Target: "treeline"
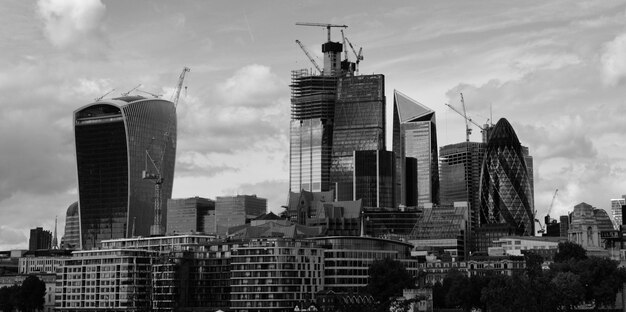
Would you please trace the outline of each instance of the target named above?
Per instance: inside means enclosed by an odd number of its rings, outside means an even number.
[[[16,309],[23,312],[38,311],[43,310],[44,304],[44,298],[46,291],[45,283],[35,276],[30,274],[23,282],[22,285],[16,285],[9,287],[4,287],[0,288],[0,311],[6,312],[15,310]]]
[[[610,308],[614,305],[617,294],[626,280],[626,269],[618,267],[618,261],[594,257],[587,257],[586,252],[581,246],[571,242],[559,243],[555,259],[548,270],[542,270],[542,257],[532,253],[526,255],[526,269],[524,274],[479,276],[468,277],[459,271],[451,271],[442,282],[433,285],[433,299],[435,308],[460,308],[467,312],[476,309],[501,312],[570,311],[582,304],[589,304],[596,310],[602,307]]]

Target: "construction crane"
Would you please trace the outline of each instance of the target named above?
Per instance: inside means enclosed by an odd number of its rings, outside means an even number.
[[[140,87],[143,84],[139,84],[130,90],[126,92],[121,94],[123,96],[127,96],[133,91]]]
[[[553,196],[544,221],[546,228],[550,222],[550,217],[549,215],[554,204],[554,202],[558,192],[558,187],[555,191]],[[544,229],[544,227],[541,223],[539,219],[535,218],[535,221],[540,224],[541,229],[537,232],[541,234],[545,233],[546,229]],[[537,212],[536,209],[534,212],[536,217]]]
[[[553,196],[548,210],[546,216],[546,220],[549,220],[550,213],[552,209],[556,198],[558,193],[558,187],[555,191]]]
[[[172,131],[174,124],[174,120],[169,120],[164,134],[163,145],[161,152],[160,158],[157,163],[150,153],[152,147],[155,140],[154,136],[145,151],[145,166],[142,172],[142,179],[154,181],[154,214],[153,223],[150,228],[150,235],[154,236],[163,235],[164,233],[164,228],[162,222],[162,210],[161,206],[162,196],[162,186],[164,179],[162,175],[161,168],[167,147],[168,138]],[[174,108],[176,110],[180,94],[186,73],[190,71],[189,67],[184,67],[179,77],[178,83],[172,98],[173,98]]]
[[[349,26],[345,25],[328,24],[322,23],[313,23],[297,22],[296,25],[299,26],[310,26],[323,27],[327,28],[327,41],[331,42],[331,28],[334,27],[342,28],[346,28]]]
[[[356,72],[358,73],[359,64],[361,60],[363,60],[362,52],[362,48],[361,46],[358,53],[357,53],[354,47],[347,37],[344,34],[343,30],[341,30],[342,36],[345,42],[347,42],[350,47],[352,50],[355,56],[355,62]],[[347,56],[346,54],[346,58],[347,60]]]
[[[161,94],[157,94],[142,90],[137,89],[138,92],[140,92],[148,94],[154,97],[155,98],[159,98],[163,95]]]
[[[106,96],[111,93],[115,91],[115,89],[113,89],[109,91],[103,95],[99,97],[94,99],[95,102],[97,102],[101,100]]]
[[[176,108],[178,103],[178,102],[183,83],[186,73],[190,71],[190,68],[186,67],[184,67],[179,77],[179,79],[175,92],[174,92],[172,101],[174,104]]]
[[[455,112],[465,119],[466,125],[466,141],[469,142],[469,137],[471,134],[472,130],[469,126],[468,122],[472,123],[473,124],[481,130],[481,134],[482,133],[488,130],[467,116],[466,111],[466,106],[465,106],[463,94],[461,92],[461,100],[463,108],[463,112],[461,112],[448,103],[444,103],[444,105],[448,106],[450,108]],[[486,124],[489,123],[490,119],[487,119]]]
[[[322,73],[323,71],[320,67],[315,61],[304,46],[299,40],[295,40],[295,41],[300,47],[312,63],[319,72]]]

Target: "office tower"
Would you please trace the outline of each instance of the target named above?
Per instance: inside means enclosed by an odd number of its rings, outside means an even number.
[[[235,226],[247,224],[251,220],[265,213],[267,209],[267,199],[258,197],[255,195],[237,195],[235,196],[228,196],[216,197],[215,206],[216,233],[220,235],[226,234],[229,228]]]
[[[38,227],[30,230],[29,246],[29,250],[32,251],[42,249],[50,249],[52,240],[52,233],[49,231],[44,231],[42,227]]]
[[[172,234],[191,233],[204,232],[207,227],[204,223],[210,212],[215,210],[215,201],[206,198],[196,197],[180,199],[169,199],[167,202],[167,233]]]
[[[559,217],[560,221],[559,223],[560,227],[560,237],[566,237],[568,236],[569,224],[569,216],[567,215],[563,215]]]
[[[528,169],[522,151],[522,147],[513,129],[508,121],[503,118],[499,120],[489,138],[481,172],[480,191],[480,225],[493,224],[506,224],[514,228],[518,235],[534,235],[534,206],[532,200],[532,192]]]
[[[382,150],[364,150],[362,151],[354,151],[352,163],[354,164],[354,172],[352,189],[354,193],[353,198],[363,200],[363,207],[378,207],[395,208],[394,197],[395,199],[394,172],[396,169],[394,156],[393,152]]]
[[[408,242],[414,245],[417,250],[423,250],[436,251],[441,255],[447,252],[453,257],[461,261],[467,258],[469,237],[468,238],[469,212],[467,202],[455,202],[451,205],[440,205],[426,204],[423,210],[423,215],[416,223],[409,236]]]
[[[418,201],[418,205],[423,205],[426,203],[439,203],[439,182],[437,140],[436,131],[436,121],[435,112],[427,107],[394,89],[394,106],[398,109],[401,126],[402,149],[405,157],[417,158],[417,175],[418,183],[417,187]],[[403,199],[411,192],[407,189],[403,195]]]
[[[332,160],[330,172],[331,183],[334,188],[338,200],[355,200],[359,198],[353,198],[354,192],[352,188],[354,182],[353,178],[354,172],[353,151],[385,150],[385,112],[384,75],[368,75],[344,77],[339,78],[337,88],[337,101],[335,105],[332,152]]]
[[[80,230],[79,221],[78,206],[78,202],[73,202],[68,208],[66,212],[65,229],[61,244],[61,249],[78,249],[80,245]]]
[[[298,192],[303,190],[313,192],[328,191],[330,187],[330,170],[333,134],[333,119],[338,77],[345,73],[341,69],[341,54],[344,46],[338,42],[330,42],[330,31],[328,41],[322,45],[322,51],[324,55],[324,67],[319,76],[307,69],[292,71],[291,86],[290,158],[290,191]]]
[[[447,145],[440,148],[440,168],[441,204],[450,205],[456,202],[469,202],[470,231],[474,231],[478,226],[479,191],[480,175],[481,166],[483,161],[486,145],[485,143],[471,142],[464,142],[460,143]]]
[[[616,199],[611,199],[611,213],[613,217],[614,222],[617,229],[621,224],[622,226],[622,206],[626,204],[626,195],[622,195],[622,198]]]
[[[101,100],[83,107],[74,112],[74,125],[78,179],[81,249],[91,249],[104,239],[122,238],[134,236],[148,236],[155,219],[155,180],[144,180],[143,170],[150,174],[158,173],[159,177],[156,181],[160,189],[162,204],[171,197],[175,159],[176,139],[176,116],[175,107],[172,102],[156,98],[146,98],[139,96],[126,96],[118,98]],[[167,214],[163,210],[161,226],[165,224]]]
[[[416,207],[418,204],[417,192],[418,188],[418,174],[417,159],[412,157],[404,157],[404,170],[402,182],[402,189],[404,194],[405,195],[401,197],[405,200],[403,204],[407,207]]]

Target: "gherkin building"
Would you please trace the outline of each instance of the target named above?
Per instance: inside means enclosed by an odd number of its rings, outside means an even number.
[[[481,170],[479,191],[480,195],[480,224],[507,224],[515,228],[516,234],[521,235],[533,235],[534,229],[532,182],[523,153],[522,147],[511,125],[506,119],[502,118],[498,122],[490,134]]]

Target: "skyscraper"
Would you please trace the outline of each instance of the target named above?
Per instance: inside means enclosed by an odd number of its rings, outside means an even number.
[[[472,142],[462,142],[441,147],[440,152],[440,159],[441,163],[439,168],[441,188],[441,204],[451,205],[455,202],[459,202],[464,201],[469,203],[469,228],[472,231],[478,227],[478,212],[480,200],[479,193],[480,173],[486,147],[486,143]]]
[[[515,228],[518,235],[534,235],[534,209],[531,183],[529,173],[519,140],[510,124],[506,119],[502,118],[498,122],[490,135],[481,171],[480,190],[480,224],[506,224]]]
[[[410,190],[403,188],[404,191],[402,197],[406,198],[407,195],[417,191],[418,205],[423,205],[426,203],[439,203],[439,181],[436,124],[435,112],[422,104],[410,98],[401,92],[394,90],[394,107],[397,107],[400,121],[402,150],[405,157],[417,158],[417,177],[418,181],[417,190]]]
[[[622,195],[622,198],[615,199],[611,199],[611,212],[616,228],[619,228],[620,225],[622,225],[623,216],[622,215],[622,206],[626,204],[626,195]]]
[[[147,169],[151,172],[159,171],[161,178],[161,203],[171,198],[175,158],[176,140],[176,116],[175,107],[172,102],[156,98],[149,99],[139,96],[125,96],[119,98],[102,100],[85,106],[74,112],[74,125],[78,179],[81,249],[90,249],[96,246],[101,240],[128,237],[135,235],[148,236],[154,220],[155,181],[143,179],[142,170]],[[162,222],[165,226],[166,214],[163,210]]]
[[[61,249],[78,249],[80,245],[80,227],[79,223],[78,202],[73,202],[68,208],[66,212],[65,229],[61,244]]]
[[[335,107],[332,152],[332,160],[330,172],[331,183],[335,190],[338,200],[355,200],[359,198],[353,198],[354,168],[353,155],[354,151],[368,151],[385,150],[385,112],[384,75],[372,75],[350,76],[339,78],[337,89],[337,100]]]
[[[50,249],[52,240],[52,232],[44,230],[40,227],[30,230],[29,246],[29,250],[33,251],[40,249]]]
[[[353,183],[353,198],[362,200],[364,207],[382,207],[391,208],[395,207],[394,194],[395,187],[394,182],[394,170],[396,170],[395,161],[393,152],[382,150],[366,150],[364,151],[354,151],[352,163],[354,164]]]

